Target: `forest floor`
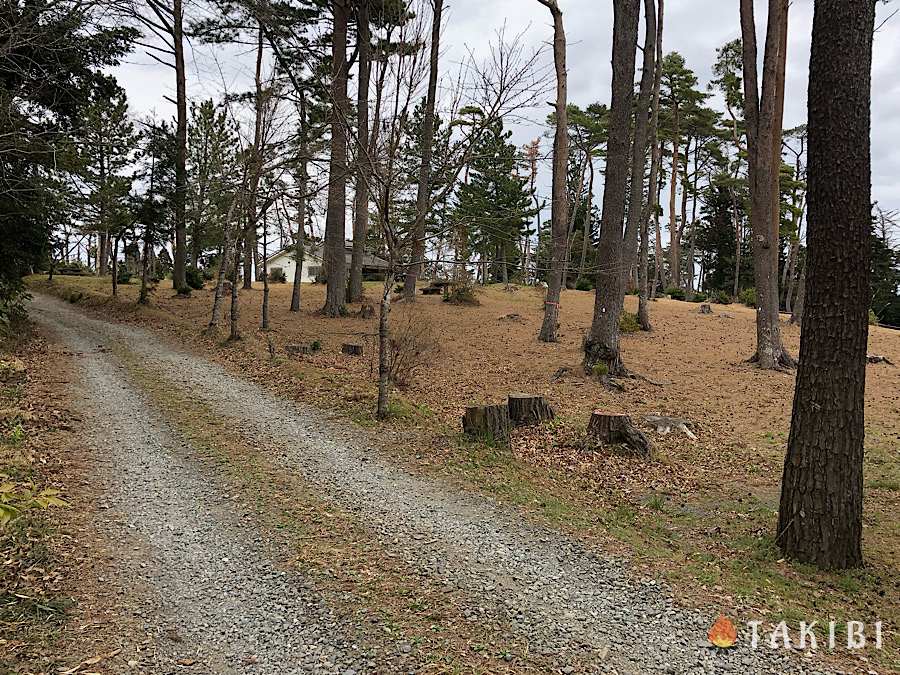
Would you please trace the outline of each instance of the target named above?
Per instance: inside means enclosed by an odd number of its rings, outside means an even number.
[[[516,506],[532,524],[617,554],[603,566],[626,558],[628,571],[593,571],[631,593],[631,583],[619,577],[664,579],[678,603],[670,611],[693,605],[708,624],[720,609],[740,620],[884,621],[885,649],[852,654],[838,652],[833,663],[886,673],[898,664],[900,526],[895,518],[900,497],[900,368],[870,364],[867,385],[866,510],[864,544],[868,567],[851,573],[827,574],[779,560],[771,535],[794,380],[790,374],[762,373],[743,361],[753,351],[753,310],[738,306],[715,306],[713,315],[700,315],[695,304],[661,300],[651,306],[656,331],[623,338],[627,365],[657,383],[627,380],[624,394],[609,391],[579,373],[579,342],[590,320],[592,294],[565,292],[560,344],[546,345],[535,341],[543,296],[536,289],[505,291],[502,287],[485,289],[479,307],[448,306],[437,297],[419,298],[413,307],[398,304],[392,314],[395,326],[431,330],[437,346],[404,391],[394,393],[393,418],[384,424],[374,421],[374,321],[351,317],[328,321],[314,313],[323,300],[321,287],[304,287],[304,312],[288,313],[289,287],[273,285],[271,332],[258,331],[260,290],[241,292],[243,340],[235,345],[199,335],[208,320],[211,292],[195,292],[189,300],[172,297],[161,289],[155,294],[152,307],[135,306],[136,286],[122,286],[120,301],[111,302],[107,287],[94,278],[57,278],[52,285],[36,277],[30,281],[35,290],[48,291],[106,316],[154,329],[259,384],[266,392],[336,411],[336,416],[371,429],[380,442],[379,455],[404,468],[404,476],[439,476]],[[245,414],[264,393],[238,383],[241,406],[218,387],[219,377],[194,378],[188,367],[194,360],[158,363],[135,347],[138,358],[115,355],[157,409],[193,412],[168,413],[179,435],[190,425],[221,430],[219,434],[285,443],[271,417]],[[608,645],[613,656],[602,662],[630,670],[616,640],[584,642],[595,650],[574,651],[540,627],[559,623],[559,611],[572,632],[599,634],[584,616],[567,616],[549,595],[540,618],[525,615],[507,653],[496,647],[507,638],[485,638],[483,652],[476,651],[481,669],[515,665],[579,669]],[[645,413],[663,413],[691,419],[699,440],[652,434],[657,456],[650,465],[605,453],[584,454],[579,439],[591,409],[626,412],[639,422]],[[554,424],[515,433],[511,451],[465,441],[459,434],[459,416],[467,402],[501,401],[512,390],[546,394],[561,415]],[[578,588],[592,583],[576,571],[599,563],[537,549],[535,555],[562,555],[554,586],[576,591],[558,579],[578,579]],[[872,329],[869,350],[900,364],[900,334],[885,329]],[[655,620],[648,626],[625,614],[630,643],[652,634],[648,642],[666,644],[667,621]],[[320,342],[322,351],[298,358],[286,358],[282,347],[294,343]],[[632,669],[665,663],[642,645],[630,654]],[[383,534],[409,526],[409,512],[377,520]],[[340,355],[341,342],[365,345],[363,359]],[[488,547],[481,562],[488,567],[511,562]],[[509,616],[472,615],[509,631]],[[521,630],[543,650],[522,655]],[[704,669],[703,659],[689,667],[678,650],[669,661],[679,667]],[[238,416],[237,428],[225,433],[215,420]],[[523,549],[518,530],[498,546]],[[796,353],[799,333],[784,327],[787,344]],[[518,567],[511,578],[528,578],[541,571]],[[417,549],[430,550],[430,533],[415,540]],[[570,663],[558,660],[560,651],[584,656]],[[507,516],[490,513],[490,520],[505,524]],[[282,411],[277,418],[281,425],[292,411]],[[446,562],[445,550],[429,558]],[[71,319],[66,329],[77,333],[77,322]],[[459,587],[463,599],[474,589]]]

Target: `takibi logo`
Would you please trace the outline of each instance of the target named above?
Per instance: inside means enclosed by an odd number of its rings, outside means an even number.
[[[784,620],[779,623],[766,635],[761,630],[762,620],[747,621],[747,629],[750,636],[750,647],[755,649],[764,646],[774,649],[785,649],[816,650],[821,647],[831,650],[844,647],[849,650],[859,650],[870,646],[880,650],[883,646],[883,631],[882,622],[878,621],[868,627],[862,621],[847,621],[845,629],[839,628],[837,622],[831,621],[820,626],[816,621],[809,622],[801,621],[798,634],[792,636],[790,628]],[[728,649],[737,643],[737,630],[735,624],[725,615],[721,614],[707,632],[708,640],[717,647]]]
[[[729,618],[724,615],[720,615],[708,631],[708,638],[711,643],[720,648],[727,648],[731,647],[735,644],[737,637],[737,631],[735,625]]]

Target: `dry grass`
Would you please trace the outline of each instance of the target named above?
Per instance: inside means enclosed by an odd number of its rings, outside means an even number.
[[[480,307],[451,306],[437,297],[419,297],[414,305],[396,304],[392,316],[398,324],[411,317],[429,322],[441,346],[404,392],[395,394],[396,425],[411,433],[409,447],[392,449],[424,470],[441,473],[496,494],[531,514],[631,555],[636,566],[660,573],[673,582],[685,602],[713,603],[736,611],[739,617],[762,616],[769,620],[834,619],[884,620],[889,635],[884,653],[868,655],[879,665],[899,662],[895,631],[900,623],[900,526],[895,516],[900,506],[900,368],[870,364],[867,376],[866,411],[867,426],[864,548],[868,564],[864,570],[831,575],[780,560],[771,538],[795,378],[791,374],[763,372],[744,362],[754,350],[754,311],[739,305],[713,306],[714,315],[700,315],[696,304],[661,300],[651,306],[654,333],[623,336],[623,357],[630,368],[663,386],[628,380],[625,393],[610,392],[580,371],[580,344],[591,318],[593,293],[570,291],[562,295],[560,343],[538,343],[543,296],[536,288],[509,292],[499,285],[479,292]],[[258,333],[261,290],[241,292],[244,343],[229,347],[200,335],[211,307],[211,291],[199,291],[188,299],[175,298],[169,288],[156,291],[151,308],[136,307],[137,286],[120,286],[121,302],[109,304],[108,285],[91,278],[57,278],[52,288],[36,277],[30,285],[66,297],[76,288],[80,305],[101,305],[103,314],[159,330],[294,398],[336,407],[355,421],[374,425],[374,338],[377,319],[325,319],[316,312],[325,298],[323,286],[303,286],[303,312],[289,313],[290,286],[273,285],[271,298],[272,332]],[[681,435],[651,436],[657,448],[657,459],[650,466],[611,455],[581,453],[577,440],[591,410],[598,408],[627,413],[637,420],[652,412],[690,418],[700,439],[695,443]],[[458,436],[460,415],[467,403],[501,401],[513,390],[545,394],[561,414],[556,424],[516,433],[511,452],[467,443]],[[873,327],[869,350],[900,364],[900,333]],[[321,341],[323,351],[296,359],[269,359],[267,339],[279,349],[286,343]],[[363,359],[340,355],[340,343],[362,341],[367,347]],[[796,356],[799,346],[799,329],[784,325],[785,342]],[[635,298],[628,297],[625,309],[636,310]]]

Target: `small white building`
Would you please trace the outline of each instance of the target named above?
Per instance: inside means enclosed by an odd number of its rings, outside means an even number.
[[[323,244],[317,243],[306,247],[301,272],[301,283],[312,283],[322,279],[323,273]],[[270,276],[277,270],[282,270],[288,283],[293,282],[296,266],[295,254],[296,248],[292,245],[270,256],[266,262]],[[388,270],[388,262],[366,251],[363,256],[363,279],[376,279],[383,278],[384,273]],[[345,257],[348,271],[352,256],[352,242],[345,241]]]

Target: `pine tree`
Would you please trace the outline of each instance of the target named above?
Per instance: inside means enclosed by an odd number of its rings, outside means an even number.
[[[518,175],[519,157],[516,146],[510,142],[511,132],[504,130],[502,121],[498,120],[487,127],[479,139],[470,168],[470,181],[460,187],[454,217],[468,226],[470,233],[470,245],[480,256],[486,271],[496,281],[508,282],[511,269],[517,269],[521,265],[519,241],[534,213],[526,175]],[[489,260],[489,270],[486,265]]]
[[[116,263],[118,242],[131,217],[127,207],[126,198],[131,190],[132,176],[127,172],[135,158],[139,137],[128,115],[128,105],[125,92],[112,77],[107,77],[99,82],[92,90],[82,111],[82,125],[76,141],[80,163],[79,180],[83,187],[82,219],[88,230],[97,232],[100,242],[98,272],[101,276],[106,274],[108,261],[111,256],[114,266],[112,272],[114,291],[117,277]]]
[[[223,239],[224,218],[227,212],[238,162],[238,131],[236,125],[230,121],[224,108],[217,106],[209,99],[198,103],[191,103],[188,131],[188,172],[187,219],[191,266],[198,267],[201,255],[210,247],[218,244]]]

